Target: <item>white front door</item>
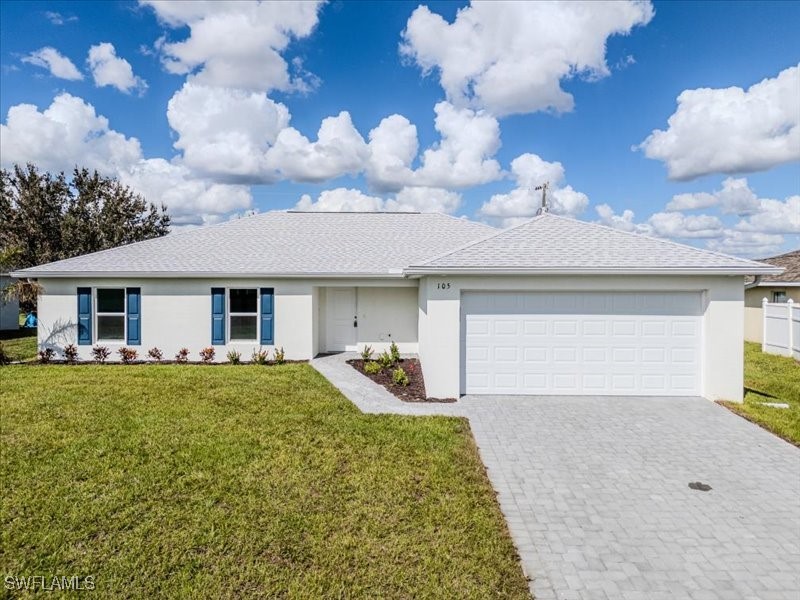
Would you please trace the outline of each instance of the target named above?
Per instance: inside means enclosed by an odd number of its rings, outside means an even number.
[[[700,293],[680,292],[565,292],[521,293],[465,293],[462,297],[462,346],[463,350],[462,391],[473,394],[529,394],[553,395],[576,394],[617,395],[698,395],[701,388],[702,303]]]
[[[326,303],[327,307],[326,316],[327,325],[326,330],[326,351],[333,352],[356,349],[357,329],[354,325],[356,321],[356,289],[352,287],[346,288],[327,288],[326,295]]]

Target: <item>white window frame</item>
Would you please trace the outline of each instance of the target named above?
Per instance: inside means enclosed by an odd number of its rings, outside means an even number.
[[[235,344],[239,343],[246,344],[260,343],[260,287],[231,287],[226,289],[226,308],[227,342]],[[231,290],[255,290],[256,294],[256,308],[255,312],[232,312],[230,308],[232,304],[231,299]],[[256,320],[256,326],[255,337],[251,339],[233,339],[232,334],[231,317],[238,316],[254,316]]]
[[[95,343],[99,343],[125,345],[127,341],[127,292],[125,287],[108,286],[94,288],[93,293],[93,323]],[[123,316],[123,335],[122,339],[103,339],[99,337],[99,329],[98,324],[100,316]],[[114,312],[112,313],[99,311],[99,305],[98,292],[102,290],[119,290],[120,288],[123,292],[123,304],[124,308],[122,313]]]

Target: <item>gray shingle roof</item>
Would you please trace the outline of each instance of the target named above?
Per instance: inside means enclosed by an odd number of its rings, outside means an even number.
[[[596,272],[610,273],[685,272],[713,272],[752,273],[775,272],[775,268],[755,262],[639,234],[625,232],[600,225],[545,213],[519,226],[495,234],[425,262],[409,267],[406,273],[447,272],[561,272],[567,273]]]
[[[212,226],[174,233],[163,237],[47,264],[20,271],[23,276],[31,277],[80,275],[117,276],[140,273],[155,276],[227,275],[232,276],[277,274],[334,276],[355,275],[401,275],[404,267],[427,259],[497,231],[489,226],[440,214],[400,213],[332,213],[268,212]]]

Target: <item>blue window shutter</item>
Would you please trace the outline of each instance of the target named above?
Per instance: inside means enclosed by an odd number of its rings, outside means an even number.
[[[78,345],[92,345],[92,292],[91,288],[78,287],[77,292],[78,314]]]
[[[141,295],[140,288],[126,288],[127,302],[126,308],[127,330],[127,345],[141,345],[141,328],[140,299]]]
[[[261,317],[261,345],[272,345],[274,342],[274,324],[273,320],[274,314],[274,288],[261,288],[260,292],[261,294],[260,319]]]
[[[212,302],[212,345],[225,345],[225,288],[211,288]]]

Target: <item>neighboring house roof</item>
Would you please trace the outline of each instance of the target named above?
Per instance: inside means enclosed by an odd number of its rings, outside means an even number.
[[[784,269],[783,273],[772,275],[763,275],[756,281],[752,278],[748,278],[746,283],[748,287],[769,286],[800,286],[800,248],[787,253],[772,257],[760,259],[761,262],[767,263]]]
[[[333,213],[285,211],[264,213],[209,227],[200,228],[18,271],[15,275],[25,277],[220,277],[277,276],[296,277],[379,277],[444,273],[661,273],[778,274],[778,268],[696,248],[547,213],[512,229],[500,230],[467,220],[434,213]]]
[[[435,213],[335,213],[276,211],[251,216],[216,225],[173,233],[166,236],[22,270],[16,274],[25,277],[58,277],[81,276],[116,277],[143,275],[154,277],[170,277],[279,275],[290,276],[402,276],[403,267],[422,261],[497,231],[492,227],[471,221]]]
[[[667,273],[682,274],[701,273],[744,274],[777,273],[779,269],[755,262],[643,235],[621,231],[605,226],[545,213],[516,227],[500,232],[428,261],[410,266],[405,272],[411,274],[442,273],[600,273],[607,274],[630,273]]]

